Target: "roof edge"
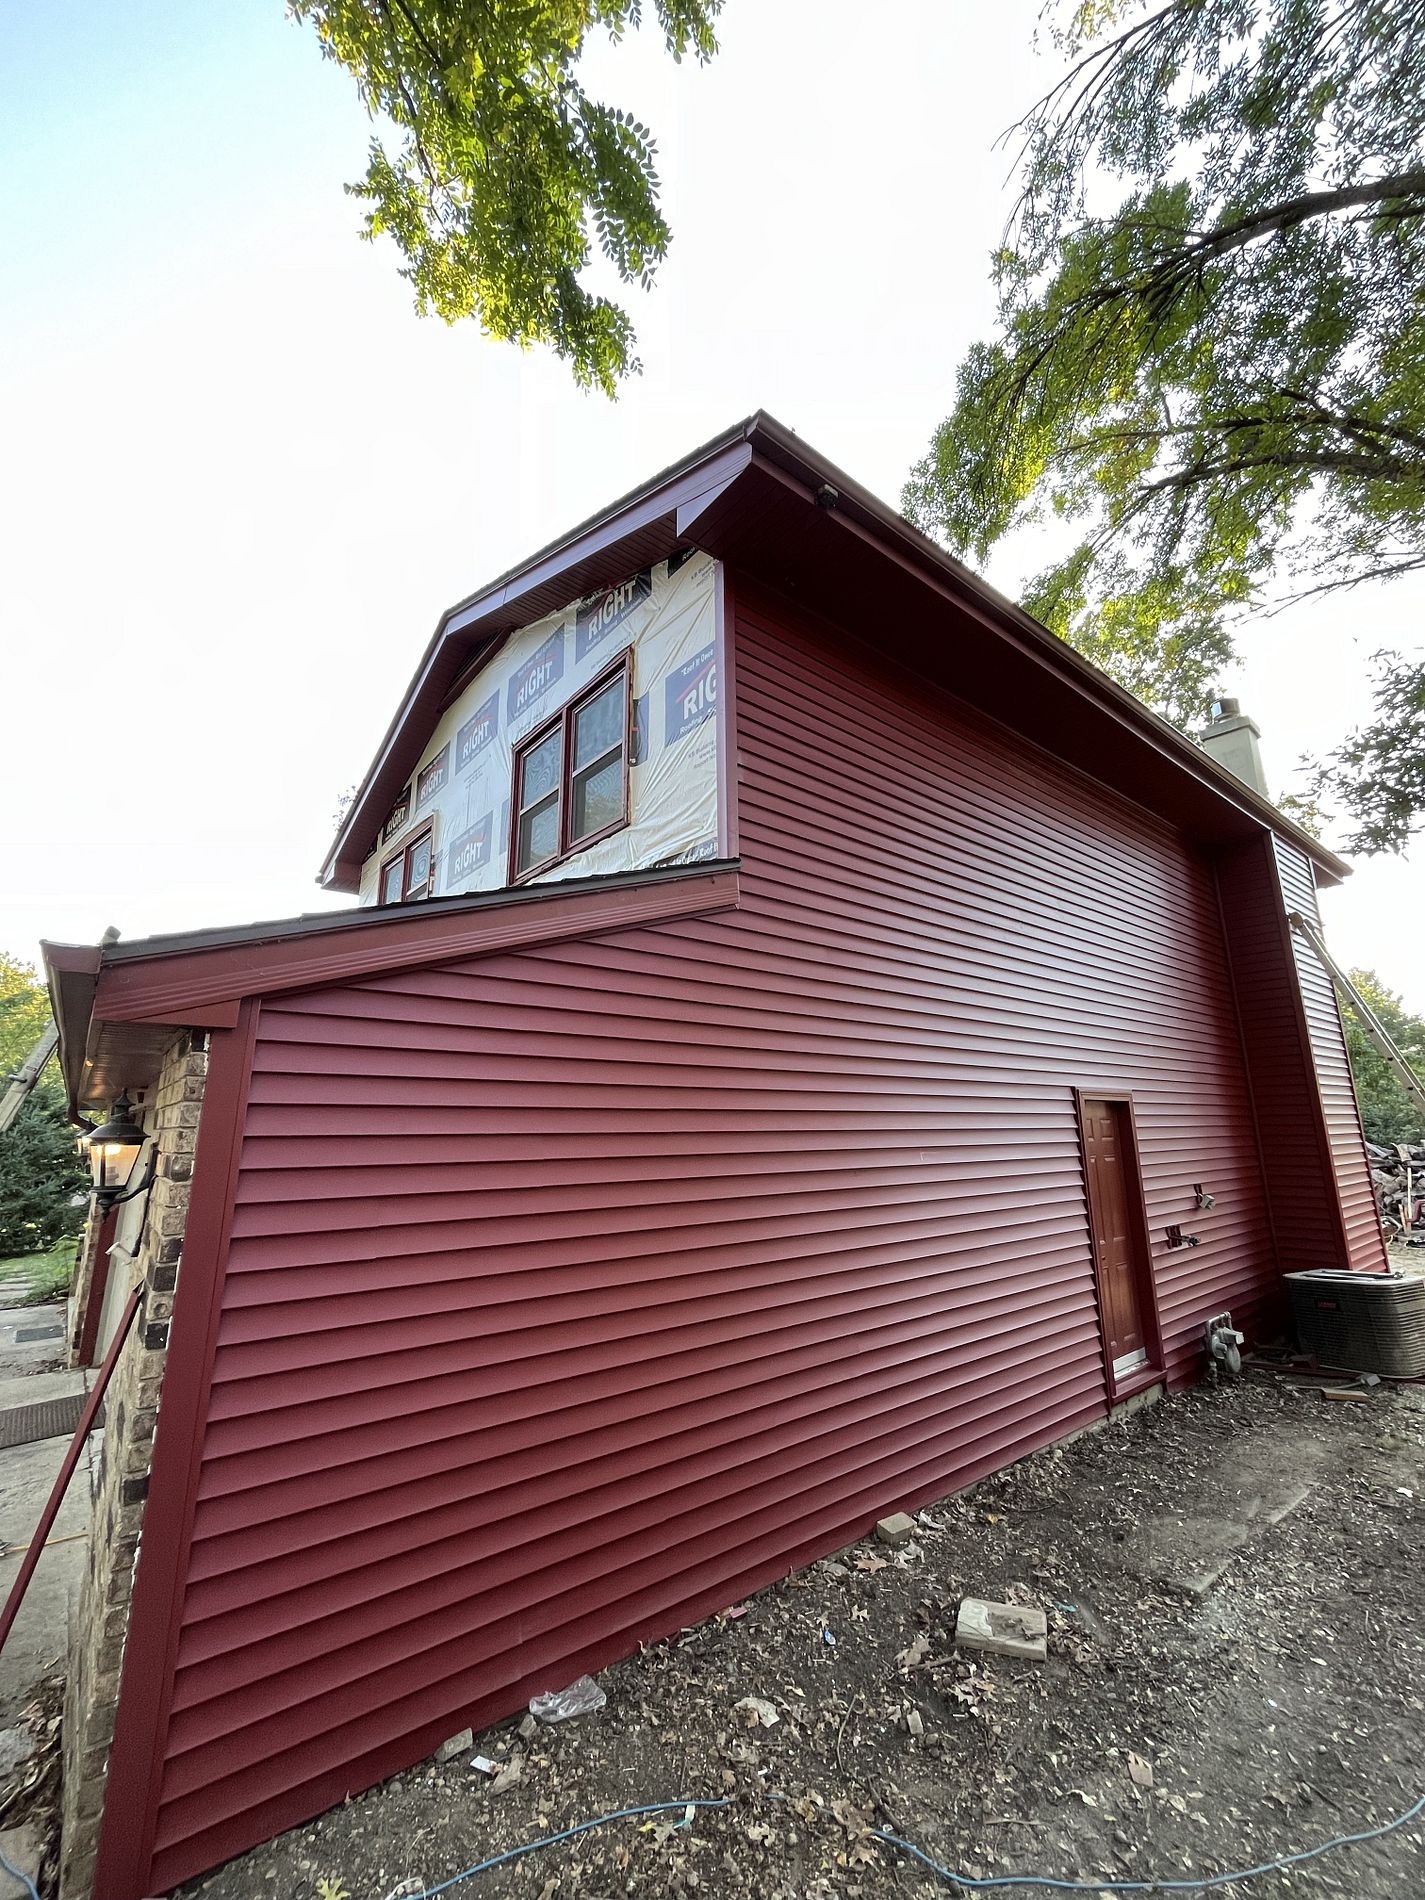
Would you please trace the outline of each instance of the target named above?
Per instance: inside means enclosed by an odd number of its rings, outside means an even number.
[[[70,1119],[77,1124],[84,1122],[79,1105],[92,1011],[106,944],[74,945],[42,941],[40,946],[53,1020],[59,1032],[59,1061],[66,1089]]]
[[[793,430],[761,411],[748,423],[750,441],[779,465],[790,463],[815,496],[815,487],[827,481],[838,490],[837,512],[850,500],[869,528],[895,541],[916,564],[938,570],[1031,645],[1051,667],[1111,707],[1144,738],[1169,753],[1210,787],[1304,851],[1336,883],[1351,875],[1351,865],[1284,814],[1267,798],[1212,758],[1202,747],[928,536],[924,534],[895,509],[827,459],[809,450]]]
[[[378,827],[385,813],[371,809],[383,768],[394,757],[446,641],[460,640],[467,655],[502,630],[492,623],[528,593],[534,576],[545,584],[576,565],[580,551],[595,542],[605,551],[616,550],[624,538],[671,510],[668,532],[677,540],[677,508],[697,496],[699,470],[709,476],[728,452],[741,447],[746,460],[718,472],[729,483],[756,457],[807,489],[810,502],[825,483],[837,489],[837,510],[892,556],[910,565],[976,608],[1079,693],[1087,693],[1135,734],[1250,817],[1304,851],[1328,882],[1340,882],[1351,874],[1351,866],[1181,732],[834,463],[808,447],[794,431],[759,409],[445,611],[327,856],[320,881],[329,888],[355,890],[365,853],[355,841]]]
[[[432,899],[405,906],[371,906],[314,917],[283,919],[230,930],[201,931],[110,946],[101,959],[91,1011],[94,1022],[164,1023],[179,1029],[209,1018],[199,1015],[252,996],[265,997],[549,943],[737,907],[739,861],[713,860]]]
[[[523,594],[531,577],[545,570],[557,573],[574,565],[578,550],[591,542],[618,542],[621,522],[625,533],[635,525],[631,516],[648,517],[650,506],[665,494],[674,516],[679,498],[673,491],[692,474],[748,440],[760,418],[759,412],[732,425],[634,489],[594,513],[443,612],[324,859],[318,882],[328,889],[356,888],[350,877],[353,868],[358,872],[365,855],[358,842],[369,824],[374,830],[386,813],[368,811],[381,770],[397,746],[440,652],[450,638],[461,637],[470,652],[478,648],[481,620]]]

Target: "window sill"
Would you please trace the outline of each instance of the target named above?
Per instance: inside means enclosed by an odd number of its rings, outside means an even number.
[[[509,888],[515,888],[535,882],[548,872],[570,862],[595,845],[629,828],[630,820],[626,814],[616,822],[581,840],[566,851],[548,859],[520,873],[511,875]]]

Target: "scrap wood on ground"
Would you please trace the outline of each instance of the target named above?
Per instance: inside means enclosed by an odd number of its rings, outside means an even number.
[[[632,1895],[758,1895],[760,1900],[831,1900],[945,1894],[947,1884],[877,1833],[898,1834],[944,1865],[981,1879],[1030,1872],[1071,1880],[1206,1879],[1383,1823],[1407,1808],[1424,1784],[1425,1606],[1419,1584],[1425,1547],[1425,1394],[1382,1385],[1360,1406],[1326,1405],[1318,1390],[1255,1368],[1239,1383],[1187,1393],[1020,1465],[922,1513],[908,1543],[864,1542],[601,1674],[606,1706],[556,1726],[516,1717],[185,1888],[218,1900],[268,1893],[296,1900],[344,1890],[357,1900],[426,1892],[472,1864],[607,1813],[665,1800],[679,1807],[594,1829],[460,1883],[459,1896],[567,1900]],[[1425,1889],[1425,1830],[1418,1818],[1388,1836],[1218,1892],[1389,1900]],[[956,1646],[956,1624],[966,1597],[1044,1612],[1049,1640],[1042,1663]]]

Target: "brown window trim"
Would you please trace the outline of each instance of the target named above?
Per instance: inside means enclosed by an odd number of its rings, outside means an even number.
[[[416,829],[398,848],[383,859],[379,867],[376,899],[378,906],[390,907],[396,904],[424,900],[433,894],[436,865],[434,846],[435,820],[433,816]],[[428,838],[431,844],[430,871],[426,888],[413,898],[409,890],[410,856],[415,847]],[[385,894],[387,872],[391,866],[398,863],[402,864],[402,892],[397,898],[388,899]]]
[[[629,822],[629,795],[632,724],[633,649],[631,645],[562,708],[513,747],[508,854],[508,883],[513,886],[528,881],[626,827]],[[620,817],[599,830],[572,842],[568,836],[573,802],[572,736],[574,720],[580,710],[622,676],[625,684],[622,738],[622,796]],[[553,854],[522,870],[518,869],[521,775],[524,756],[558,729],[561,733],[558,848]]]

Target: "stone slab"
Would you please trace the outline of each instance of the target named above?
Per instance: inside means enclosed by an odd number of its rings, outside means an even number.
[[[41,1402],[86,1393],[92,1384],[93,1372],[83,1367],[46,1372],[0,1376],[0,1409],[9,1409],[22,1404]]]
[[[69,1590],[82,1582],[88,1563],[88,1539],[92,1509],[88,1465],[91,1447],[86,1447],[67,1489],[50,1534],[49,1546],[41,1553],[21,1609],[0,1658],[0,1723],[15,1721],[32,1698],[37,1682],[63,1665],[68,1653]],[[0,1596],[8,1595],[67,1449],[66,1439],[50,1439],[0,1452],[0,1537],[7,1551],[0,1559]]]
[[[884,1545],[895,1547],[906,1544],[913,1535],[917,1527],[914,1519],[904,1513],[897,1513],[877,1522],[875,1534],[878,1540]]]
[[[1201,1563],[1175,1566],[1160,1579],[1184,1595],[1199,1600],[1209,1594],[1238,1556],[1264,1530],[1276,1526],[1299,1507],[1312,1492],[1314,1485],[1309,1482],[1290,1486],[1268,1499],[1249,1499],[1244,1522],[1203,1522],[1197,1528],[1197,1542],[1206,1547],[1217,1546]]]
[[[955,1645],[1022,1659],[1044,1661],[1047,1657],[1047,1619],[1044,1611],[1032,1606],[1007,1604],[967,1597],[960,1604],[955,1636]]]

